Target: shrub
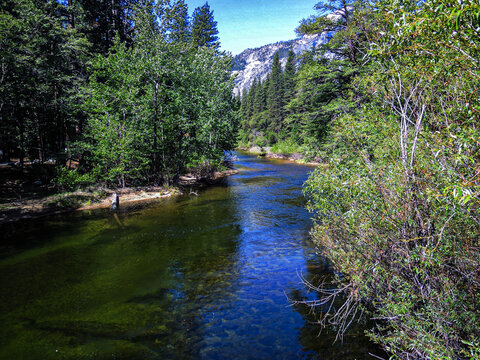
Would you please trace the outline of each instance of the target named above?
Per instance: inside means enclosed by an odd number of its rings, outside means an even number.
[[[57,170],[57,174],[53,181],[59,187],[63,190],[68,191],[72,191],[77,189],[77,188],[89,185],[95,182],[96,180],[93,175],[88,173],[80,174],[77,169],[69,169],[66,167],[58,167]]]
[[[278,153],[288,155],[296,153],[301,153],[304,151],[303,147],[299,145],[289,138],[288,140],[279,141],[274,145],[272,147],[271,151],[274,153]]]

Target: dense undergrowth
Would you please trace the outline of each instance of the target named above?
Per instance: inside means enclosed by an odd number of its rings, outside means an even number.
[[[327,165],[316,170],[306,184],[305,191],[316,220],[313,237],[322,250],[333,262],[339,274],[337,290],[318,289],[326,300],[335,293],[343,293],[347,299],[346,306],[324,314],[322,321],[344,331],[352,319],[364,312],[379,324],[369,335],[391,353],[394,359],[478,359],[480,355],[480,131],[480,35],[480,5],[474,1],[429,0],[419,3],[404,1],[381,1],[373,3],[351,3],[332,1],[330,5],[340,5],[350,16],[342,18],[342,27],[336,36],[342,39],[349,68],[358,68],[347,93],[352,105],[331,117],[317,145],[317,152]],[[319,31],[331,26],[329,19],[321,16],[304,21],[301,28],[308,32]]]

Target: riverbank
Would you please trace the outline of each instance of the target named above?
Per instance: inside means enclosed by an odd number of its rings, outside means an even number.
[[[238,150],[240,150],[246,153],[251,154],[270,159],[274,159],[283,160],[289,161],[304,165],[319,166],[321,162],[314,160],[315,161],[308,160],[303,154],[299,153],[286,154],[278,153],[271,152],[272,148],[270,147],[253,147],[247,148],[243,147]]]
[[[62,193],[52,193],[52,191],[46,188],[39,193],[25,197],[10,198],[6,202],[4,198],[0,204],[0,223],[7,223],[25,219],[30,219],[76,211],[94,210],[111,207],[111,198],[116,193],[119,197],[120,206],[138,202],[153,201],[170,197],[182,195],[185,193],[196,194],[195,189],[213,185],[221,181],[226,177],[237,174],[239,170],[233,169],[227,169],[227,170],[216,172],[210,177],[206,178],[199,178],[192,174],[186,174],[180,177],[178,185],[174,187],[142,187],[118,189],[94,188],[87,190],[79,190],[74,192]]]

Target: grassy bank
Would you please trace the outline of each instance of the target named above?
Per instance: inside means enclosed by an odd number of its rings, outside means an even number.
[[[315,159],[310,159],[306,156],[300,152],[290,151],[282,151],[282,148],[274,147],[260,147],[256,146],[250,147],[243,147],[239,147],[239,150],[250,154],[271,159],[276,159],[290,161],[300,164],[315,166],[320,165],[320,162]]]

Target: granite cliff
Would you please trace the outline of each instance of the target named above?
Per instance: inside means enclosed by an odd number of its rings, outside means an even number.
[[[240,94],[244,89],[248,89],[257,77],[263,81],[271,70],[275,53],[279,51],[281,66],[285,66],[290,47],[297,56],[321,44],[327,43],[330,38],[329,33],[321,33],[323,34],[306,35],[300,38],[293,40],[279,42],[267,45],[254,49],[248,49],[234,57],[233,66],[233,73],[236,77],[235,78],[236,87],[235,92],[236,95]]]

